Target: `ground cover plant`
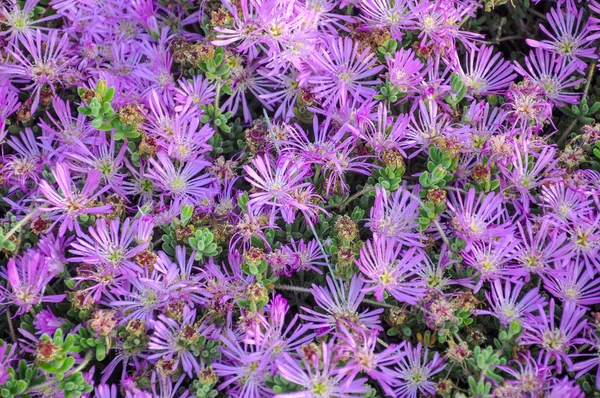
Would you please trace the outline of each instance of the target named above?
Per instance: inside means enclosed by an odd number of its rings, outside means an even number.
[[[0,397],[251,397],[600,397],[600,81],[597,62],[600,52],[600,2],[587,0],[1,0],[0,17]]]

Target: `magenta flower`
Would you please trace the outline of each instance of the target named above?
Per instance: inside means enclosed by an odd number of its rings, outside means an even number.
[[[525,57],[526,70],[519,64],[515,62],[515,69],[521,76],[526,77],[536,83],[541,85],[546,91],[547,97],[560,107],[566,104],[577,104],[580,94],[566,91],[566,89],[574,87],[581,83],[584,79],[577,79],[572,75],[578,71],[578,67],[576,63],[568,63],[566,59],[562,58],[555,53],[547,51],[542,48],[538,48],[534,51],[531,51],[528,57]]]
[[[546,303],[546,299],[539,293],[539,288],[534,288],[530,290],[521,297],[519,297],[524,286],[520,283],[512,283],[508,280],[504,281],[497,279],[490,284],[491,288],[491,293],[486,291],[485,295],[489,303],[490,310],[478,310],[476,313],[490,315],[496,317],[503,326],[508,327],[514,321],[525,322],[528,318],[528,314],[532,314],[537,311],[539,307],[544,307]]]
[[[504,214],[503,201],[502,197],[493,193],[487,194],[481,194],[476,197],[475,189],[470,189],[465,199],[459,194],[455,195],[448,205],[452,217],[451,223],[455,231],[459,237],[467,242],[467,250],[472,243],[504,236],[508,234],[511,228],[507,225],[498,223],[503,219]]]
[[[429,359],[429,348],[423,347],[420,342],[414,348],[408,341],[400,346],[404,355],[392,372],[391,376],[393,376],[394,396],[410,398],[416,398],[425,394],[432,395],[436,394],[435,385],[431,378],[445,369],[446,366],[443,360],[437,352]]]
[[[384,301],[384,292],[391,294],[397,301],[416,305],[426,293],[425,284],[419,274],[422,269],[425,256],[422,251],[414,247],[404,251],[402,245],[389,238],[382,237],[367,241],[360,251],[360,257],[356,264],[364,276],[363,280],[372,286],[362,289],[363,292],[373,292],[378,301]]]
[[[380,83],[375,77],[384,66],[375,66],[376,60],[375,55],[366,49],[359,53],[358,43],[347,38],[326,38],[324,47],[315,53],[312,58],[314,63],[311,73],[301,76],[301,80],[311,84],[317,99],[322,100],[323,107],[334,104],[346,104],[352,98],[359,100],[364,100],[373,94],[374,90],[369,87]]]
[[[411,194],[408,190],[400,189],[390,194],[384,189],[376,187],[376,192],[375,201],[370,211],[370,217],[364,225],[373,231],[374,236],[394,240],[402,244],[414,246],[423,246],[423,238],[419,232],[417,232],[418,226],[417,219],[419,216],[419,203],[411,198]]]
[[[456,64],[463,79],[464,84],[468,87],[471,94],[476,95],[501,94],[507,89],[517,76],[510,62],[503,59],[501,54],[497,53],[492,56],[494,47],[484,45],[479,48],[475,47],[469,49],[469,61],[463,70],[457,59]]]
[[[20,315],[28,311],[33,307],[43,303],[58,303],[65,299],[65,294],[44,296],[45,289],[55,276],[55,272],[50,271],[44,257],[40,254],[32,250],[29,250],[16,260],[11,257],[8,261],[7,268],[0,272],[0,276],[8,281],[9,287],[4,287],[0,286],[0,293],[7,299],[9,304],[15,305],[19,307],[15,315]]]
[[[335,280],[328,276],[326,278],[327,282],[327,286],[323,287],[313,284],[311,292],[319,308],[326,312],[318,312],[310,308],[302,307],[306,314],[301,313],[300,317],[305,320],[311,322],[313,328],[322,329],[325,333],[333,329],[337,329],[339,324],[348,327],[356,327],[379,330],[381,329],[380,325],[379,315],[383,312],[383,308],[372,310],[365,310],[359,313],[359,307],[365,296],[364,288],[365,284],[360,281],[356,275],[352,277],[348,291],[346,291],[342,280]]]
[[[427,70],[424,65],[416,56],[413,50],[401,49],[395,53],[393,58],[389,58],[387,62],[390,84],[394,87],[398,88],[402,93],[415,93],[418,87],[423,80],[427,72]]]
[[[33,89],[31,96],[31,111],[35,112],[38,106],[42,87],[47,84],[54,93],[54,85],[65,82],[68,75],[68,68],[76,58],[70,57],[69,37],[65,33],[60,39],[56,30],[50,31],[47,35],[43,35],[40,29],[34,33],[28,32],[22,42],[27,54],[20,50],[18,46],[14,46],[10,53],[16,60],[17,64],[2,64],[1,74],[13,79],[31,83],[25,89]],[[31,62],[28,55],[32,57]]]
[[[80,191],[77,189],[69,169],[66,165],[58,163],[52,173],[61,191],[55,190],[46,180],[42,180],[40,184],[40,192],[44,197],[37,200],[47,206],[41,207],[40,211],[47,213],[49,219],[53,221],[52,227],[60,222],[59,237],[63,237],[67,230],[81,232],[77,217],[86,214],[101,214],[106,213],[111,210],[111,205],[92,206],[96,199],[104,192],[110,188],[107,186],[98,190],[101,180],[101,173],[96,171],[89,171]]]
[[[557,54],[560,58],[564,58],[569,62],[573,62],[582,71],[587,65],[581,58],[589,58],[594,59],[598,58],[596,48],[592,47],[592,43],[598,36],[591,34],[591,24],[587,21],[583,21],[583,7],[576,13],[566,13],[559,8],[552,8],[547,15],[551,31],[546,28],[543,24],[540,24],[540,28],[550,39],[539,41],[532,39],[526,40],[529,45],[536,48],[542,48]]]
[[[540,346],[544,355],[544,364],[548,365],[553,357],[556,362],[557,371],[561,374],[563,362],[568,368],[573,366],[571,351],[575,346],[584,342],[578,335],[588,327],[587,321],[583,317],[586,312],[585,308],[580,307],[573,303],[565,303],[561,317],[560,322],[556,322],[555,305],[554,299],[550,299],[549,313],[545,312],[541,304],[538,304],[539,316],[531,316],[529,320],[523,324],[525,331],[522,336],[521,345],[536,345]]]
[[[213,178],[205,174],[200,174],[210,163],[203,160],[194,160],[175,166],[172,160],[166,153],[161,151],[157,155],[158,160],[150,159],[151,169],[144,175],[149,178],[166,194],[175,199],[197,203],[203,199],[213,196],[215,191],[212,187]]]
[[[285,355],[277,361],[278,374],[285,379],[300,386],[302,391],[291,393],[276,394],[275,398],[310,398],[318,396],[328,397],[358,397],[362,394],[371,391],[363,385],[367,380],[366,378],[356,379],[352,376],[348,374],[348,370],[343,370],[336,367],[334,354],[335,350],[333,340],[328,343],[322,342],[320,354],[314,354],[307,358],[299,353],[302,359],[303,367],[294,358],[289,355]]]

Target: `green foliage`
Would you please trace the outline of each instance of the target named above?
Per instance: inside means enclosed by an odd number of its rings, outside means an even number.
[[[386,83],[379,86],[379,93],[374,98],[387,101],[391,103],[394,103],[401,99],[405,97],[407,93],[402,91],[397,87],[393,86],[390,81],[390,79],[386,79]]]
[[[431,146],[429,150],[429,158],[427,162],[427,170],[422,173],[419,177],[419,182],[422,187],[427,189],[438,188],[444,188],[448,182],[452,180],[453,176],[452,169],[455,165],[455,161],[449,153],[434,146]]]
[[[215,47],[213,52],[212,57],[205,57],[198,65],[199,68],[209,80],[216,81],[225,81],[229,77],[231,68],[227,62],[224,52],[224,47]],[[227,91],[226,94],[231,94],[231,92]]]
[[[72,371],[76,361],[72,354],[82,352],[83,346],[76,344],[80,339],[71,334],[64,337],[62,330],[58,329],[53,336],[46,334],[42,335],[37,345],[36,360],[34,364],[28,365],[23,359],[19,362],[17,372],[11,366],[8,370],[9,378],[0,388],[0,397],[9,398],[21,396],[27,396],[31,393],[38,392],[44,393],[45,389],[57,389],[62,392],[65,398],[75,398],[92,391],[93,387],[84,380],[79,368]],[[53,377],[49,380],[39,372],[41,370]],[[87,356],[82,363],[84,367],[89,360]]]
[[[383,63],[388,58],[392,57],[396,52],[399,48],[399,43],[392,39],[388,39],[380,46],[376,49],[376,53],[379,59]]]
[[[79,88],[78,93],[86,105],[78,106],[78,112],[91,118],[93,127],[99,130],[108,132],[115,131],[114,138],[117,140],[133,140],[140,137],[135,120],[131,122],[126,122],[122,120],[112,107],[111,102],[114,97],[115,91],[114,87],[108,87],[106,81],[101,79],[98,82],[95,90],[87,90],[84,88]]]
[[[293,392],[302,391],[302,386],[296,384],[285,379],[279,375],[272,376],[268,373],[265,377],[265,385],[273,390],[277,394],[291,393]]]
[[[465,84],[464,86],[462,78],[458,73],[453,73],[451,80],[451,93],[446,94],[445,101],[455,110],[457,109],[457,105],[465,98],[468,88]]]
[[[585,98],[581,100],[580,104],[573,105],[570,107],[567,106],[560,108],[562,112],[575,119],[582,124],[591,124],[595,122],[595,118],[594,117],[599,110],[600,112],[600,102],[594,101],[592,105],[588,105],[588,102]]]
[[[490,379],[498,383],[502,383],[504,378],[496,373],[497,366],[506,364],[506,359],[502,357],[501,352],[495,351],[490,345],[482,349],[480,346],[475,346],[472,357],[467,360],[467,364],[474,374],[479,376],[477,380],[473,375],[468,377],[468,383],[473,396],[479,398],[489,398],[493,397],[490,393],[492,385]]]
[[[96,360],[101,361],[105,359],[109,349],[110,340],[108,340],[105,338],[95,338],[94,335],[84,328],[80,328],[74,336],[76,344],[81,347],[82,350],[88,351],[90,350],[94,352]]]
[[[195,256],[195,260],[198,261],[202,260],[203,257],[213,257],[219,254],[222,250],[217,244],[213,242],[214,238],[214,234],[207,228],[203,228],[202,230],[197,230],[194,235],[195,236],[189,238],[188,242],[192,249],[196,250]]]
[[[399,188],[402,183],[402,177],[405,171],[405,168],[400,166],[388,166],[373,170],[372,176],[369,176],[368,181],[369,185],[376,185],[384,188],[389,191],[395,191]]]

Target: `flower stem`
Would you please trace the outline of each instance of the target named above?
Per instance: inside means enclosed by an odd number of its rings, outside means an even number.
[[[437,219],[433,220],[432,221],[439,233],[444,243],[450,248],[450,242]],[[407,190],[408,194],[409,193],[410,197],[417,201],[422,208],[426,210],[426,209],[423,203],[420,198],[416,196],[409,191]]]
[[[9,305],[7,305],[6,310],[6,314],[10,332],[11,337],[13,341],[11,342],[14,344],[18,343],[17,342],[17,337],[15,331],[14,326],[12,322],[12,315],[10,311]]]
[[[17,232],[32,218],[39,213],[39,209],[36,209],[31,212],[25,216],[10,230],[8,232],[5,236],[5,239],[9,240],[8,239]]]
[[[586,82],[583,93],[581,99],[582,100],[586,99],[590,88],[594,72],[596,68],[596,64],[594,61],[590,66],[587,77]],[[559,147],[568,137],[571,132],[575,127],[579,120],[578,118],[574,119],[561,136],[557,143]]]
[[[67,374],[65,374],[64,380],[68,379],[72,375],[83,370],[89,363],[92,359],[94,355],[94,350],[88,350],[83,360],[77,367]],[[59,381],[55,379],[52,379],[37,385],[29,387],[23,394],[29,394],[33,392],[42,392],[46,389],[52,387]]]
[[[325,209],[330,209],[337,208],[341,210],[345,208],[349,203],[356,199],[373,190],[375,189],[372,187],[367,187],[351,196],[341,203],[340,204],[332,205],[325,206]]]
[[[292,285],[288,285],[276,284],[274,289],[288,291],[296,293],[300,293],[311,294],[311,289]],[[379,307],[391,309],[399,309],[400,307],[393,305],[373,300],[367,299],[363,299],[362,302],[368,304]]]

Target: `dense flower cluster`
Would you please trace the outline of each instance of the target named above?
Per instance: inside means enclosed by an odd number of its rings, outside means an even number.
[[[580,397],[600,395],[600,267],[600,122],[600,81],[595,77],[600,50],[600,1],[585,0],[5,0],[0,2],[0,397],[198,397],[457,397]]]

